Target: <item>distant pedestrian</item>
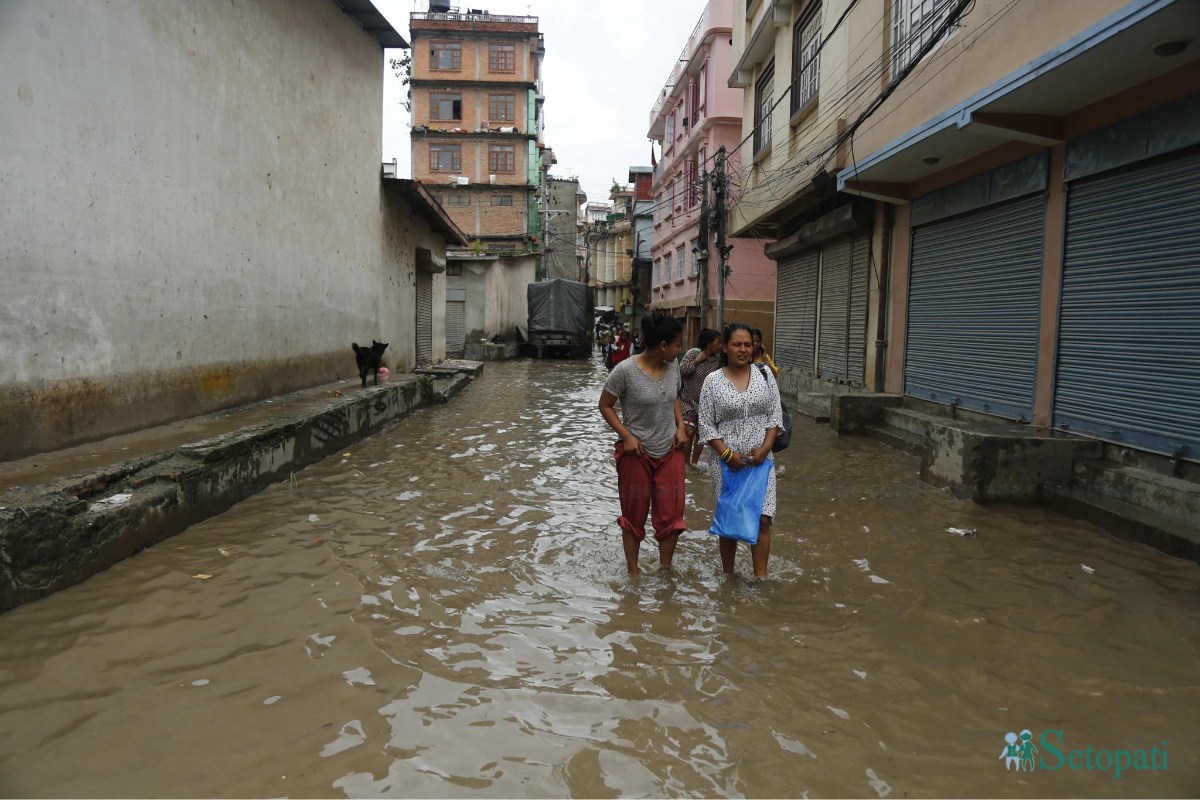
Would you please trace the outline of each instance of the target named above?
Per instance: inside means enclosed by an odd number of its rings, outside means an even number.
[[[682,330],[680,323],[672,317],[656,310],[642,319],[642,329],[647,351],[622,361],[614,367],[600,395],[599,409],[604,420],[620,437],[614,448],[621,513],[618,519],[628,573],[637,575],[640,546],[646,535],[646,519],[649,512],[659,550],[660,569],[670,568],[679,533],[687,529],[684,517],[684,451],[688,437],[679,400],[680,378],[676,359],[681,348]],[[619,400],[621,407],[620,418],[614,406]]]
[[[769,353],[765,349],[763,345],[763,335],[761,329],[751,329],[753,348],[753,363],[758,364],[766,364],[770,369],[775,377],[779,374],[779,369],[775,364]]]
[[[766,371],[752,368],[753,346],[751,330],[743,323],[732,323],[724,329],[724,367],[709,374],[701,389],[699,408],[699,438],[710,445],[708,464],[713,487],[714,504],[719,503],[723,473],[722,462],[734,471],[766,463],[771,465],[760,515],[757,542],[751,546],[754,576],[765,576],[769,557],[771,524],[776,513],[776,480],[772,451],[776,433],[783,425],[781,400],[773,376],[768,379]],[[733,573],[737,546],[737,539],[720,537],[719,550],[723,573]]]
[[[631,353],[632,343],[627,329],[621,327],[618,331],[612,345],[610,363],[610,370],[615,368],[619,364],[630,357]]]
[[[690,464],[697,463],[705,443],[697,437],[698,415],[698,408],[701,389],[708,375],[722,367],[720,358],[723,342],[720,332],[712,329],[702,329],[698,336],[697,345],[686,353],[680,365],[682,385],[680,396],[685,423],[688,428],[690,436],[688,451]]]

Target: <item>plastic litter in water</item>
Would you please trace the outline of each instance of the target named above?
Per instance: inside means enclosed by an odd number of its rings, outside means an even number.
[[[948,527],[946,532],[965,537],[975,537],[977,534],[977,530],[973,528]]]
[[[1080,564],[1081,568],[1085,573],[1090,574],[1095,574],[1095,569],[1085,564]]]
[[[118,493],[106,498],[94,502],[90,505],[89,510],[101,510],[107,508],[118,507],[127,503],[132,499],[132,493]]]
[[[310,514],[307,519],[309,523],[314,523],[319,522],[320,518],[318,514]]]
[[[192,578],[200,580],[207,580],[211,579],[214,575],[202,573],[198,573],[191,576]]]

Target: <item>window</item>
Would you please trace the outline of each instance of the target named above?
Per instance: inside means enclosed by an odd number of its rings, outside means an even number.
[[[515,121],[515,94],[489,94],[489,121]]]
[[[457,121],[462,119],[462,108],[461,93],[431,93],[430,100],[430,120],[440,120]]]
[[[457,172],[461,170],[461,146],[456,144],[442,144],[434,143],[429,146],[431,172]]]
[[[432,42],[431,47],[430,66],[432,70],[455,71],[461,70],[461,44],[450,42]]]
[[[515,171],[515,145],[494,145],[489,145],[488,158],[489,172],[495,173],[500,172],[510,173]]]
[[[666,151],[670,151],[673,146],[675,135],[675,113],[673,109],[666,119],[664,146]]]
[[[672,275],[672,257],[670,252],[663,255],[663,267],[662,284],[667,285],[670,283]]]
[[[672,216],[676,206],[676,181],[672,179],[669,187],[668,196],[668,204],[665,210],[666,217],[669,218]]]
[[[656,259],[653,264],[653,285],[656,287],[661,285],[661,259]]]
[[[513,206],[513,195],[493,195],[491,199],[491,206]]]
[[[935,32],[945,21],[954,3],[953,0],[893,0],[892,9],[892,35],[891,70],[893,79],[915,60],[918,53],[932,38]]]
[[[699,77],[689,85],[689,115],[693,128],[699,116],[700,102],[700,89],[701,85]]]
[[[798,20],[793,30],[792,82],[791,91],[791,111],[794,116],[806,109],[817,98],[820,78],[820,58],[821,34],[820,3],[813,3]]]
[[[515,72],[515,45],[509,44],[491,44],[489,47],[489,72],[505,72],[510,73]]]
[[[686,259],[686,252],[685,245],[679,245],[676,251],[676,258],[677,270],[676,281],[683,281],[687,264]]]
[[[707,85],[708,61],[704,60],[699,77],[698,93],[699,95],[699,102],[698,109],[703,112],[706,108]]]
[[[698,253],[699,243],[699,238],[695,239],[692,239],[690,245],[692,254],[690,274],[691,277],[695,277],[699,275],[699,257]]]
[[[753,148],[755,157],[769,148],[771,144],[772,126],[774,64],[772,61],[762,72],[755,86],[754,133],[754,143]]]
[[[470,205],[470,198],[465,194],[457,193],[449,196],[443,205],[452,207],[456,206],[460,207]]]

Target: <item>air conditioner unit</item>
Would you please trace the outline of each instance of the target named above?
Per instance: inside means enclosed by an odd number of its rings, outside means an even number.
[[[465,186],[469,184],[469,178],[466,176],[455,176],[453,179],[454,184],[461,186]]]
[[[494,174],[490,174],[489,177],[489,183],[493,185],[497,183],[497,176]]]

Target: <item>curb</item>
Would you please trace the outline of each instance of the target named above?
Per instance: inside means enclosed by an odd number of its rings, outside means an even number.
[[[373,388],[334,400],[324,408],[252,426],[224,435],[134,459],[23,492],[17,504],[0,511],[0,613],[77,584],[148,547],[172,537],[192,525],[223,512],[247,497],[427,406],[444,403],[472,382],[474,374],[460,373],[435,385],[429,377]]]

